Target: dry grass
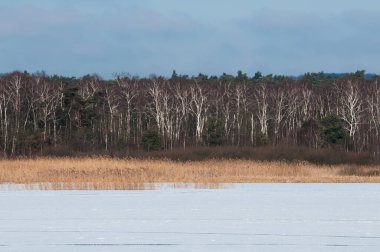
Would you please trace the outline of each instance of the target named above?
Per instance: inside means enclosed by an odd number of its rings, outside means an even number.
[[[209,160],[203,161],[181,162],[166,160],[136,159],[119,159],[103,157],[96,158],[44,158],[30,159],[0,160],[0,183],[4,184],[8,183],[25,184],[33,188],[37,185],[41,189],[147,189],[148,183],[154,183],[158,182],[206,184],[211,187],[218,187],[218,183],[269,182],[304,182],[309,183],[314,182],[318,183],[329,182],[380,182],[380,166],[316,165],[304,162],[291,163],[281,162],[265,162],[245,160]]]

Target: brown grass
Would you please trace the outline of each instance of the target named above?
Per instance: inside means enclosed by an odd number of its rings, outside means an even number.
[[[375,166],[341,165],[317,165],[304,162],[275,162],[244,160],[212,160],[181,162],[168,160],[136,159],[120,159],[103,157],[89,158],[44,158],[30,159],[0,160],[0,183],[4,184],[11,183],[28,185],[32,188],[47,189],[145,189],[151,183],[161,182],[206,184],[211,187],[218,187],[218,183],[269,182],[303,182],[307,183],[342,182],[380,182],[380,165]],[[153,189],[155,185],[150,185]]]

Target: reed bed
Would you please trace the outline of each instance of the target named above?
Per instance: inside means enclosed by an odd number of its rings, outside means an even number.
[[[0,184],[22,184],[29,188],[48,189],[154,189],[153,183],[189,183],[207,185],[212,188],[217,188],[219,183],[282,182],[322,183],[327,182],[341,183],[364,182],[380,182],[380,166],[334,165],[317,165],[304,162],[275,162],[244,160],[228,160],[214,159],[210,160],[181,162],[162,159],[120,159],[105,157],[87,157],[83,158],[48,158],[0,160]]]

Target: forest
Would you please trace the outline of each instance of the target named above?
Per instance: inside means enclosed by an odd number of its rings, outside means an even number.
[[[87,75],[80,78],[59,76],[50,76],[44,73],[13,72],[0,75],[0,144],[1,152],[3,157],[54,154],[68,150],[91,154],[118,151],[128,152],[135,150],[149,151],[194,148],[209,146],[235,146],[249,148],[264,146],[302,146],[314,149],[333,148],[340,148],[350,152],[367,153],[376,156],[380,150],[380,93],[379,76],[375,75],[367,76],[363,70],[348,74],[336,75],[320,73],[307,73],[299,77],[263,75],[259,72],[250,77],[240,71],[235,75],[223,74],[219,76],[209,76],[202,74],[195,76],[179,75],[174,71],[170,78],[152,75],[148,78],[140,78],[125,74],[117,75],[111,80],[105,80],[96,75]]]

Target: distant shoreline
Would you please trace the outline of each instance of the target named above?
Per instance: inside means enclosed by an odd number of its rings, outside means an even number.
[[[123,159],[104,157],[85,157],[81,158],[47,158],[0,160],[0,184],[23,184],[28,185],[49,184],[49,189],[130,189],[131,185],[137,186],[146,183],[203,183],[207,184],[230,183],[349,183],[380,183],[380,165],[318,165],[305,162],[286,162],[272,161],[274,162],[248,160],[214,159],[199,161],[189,161],[185,162],[160,159]]]

